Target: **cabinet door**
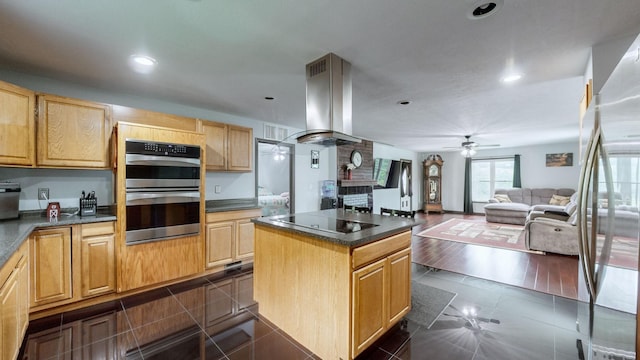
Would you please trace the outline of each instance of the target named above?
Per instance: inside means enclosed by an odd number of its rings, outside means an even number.
[[[109,234],[82,238],[81,253],[82,258],[81,262],[82,270],[82,297],[88,297],[115,291],[115,255],[114,250],[115,238],[115,234]]]
[[[40,230],[34,232],[31,242],[31,273],[30,277],[31,281],[31,307],[73,298],[72,297],[71,264],[71,232],[70,228],[57,228],[55,229]]]
[[[42,166],[93,168],[109,168],[109,141],[111,133],[111,111],[108,105],[50,95],[40,95],[38,99],[38,125],[37,138],[38,142],[37,159],[37,165]]]
[[[251,219],[243,219],[237,221],[237,239],[235,251],[235,260],[240,260],[247,259],[252,257],[254,253],[254,236],[255,230],[254,225],[251,221]]]
[[[19,342],[18,323],[19,319],[18,306],[18,272],[15,268],[0,290],[0,307],[1,323],[0,321],[1,338],[0,342],[3,359],[15,359],[20,346]]]
[[[203,129],[206,139],[206,170],[226,170],[227,166],[227,126],[224,124],[206,121],[202,122]]]
[[[206,224],[206,265],[208,268],[227,263],[233,261],[235,233],[235,222],[231,221],[225,222]]]
[[[354,357],[369,346],[385,331],[388,321],[385,309],[387,309],[387,292],[386,287],[387,277],[386,273],[387,269],[386,265],[387,259],[385,258],[353,272],[352,284],[353,288],[352,294],[353,338],[352,356]]]
[[[0,164],[32,166],[35,164],[35,95],[33,91],[21,88],[5,82],[0,82]]]
[[[411,305],[411,248],[396,253],[388,257],[389,292],[388,296],[389,302],[389,315],[388,319],[389,325],[399,320],[410,311]]]
[[[252,145],[253,137],[251,128],[247,128],[229,125],[228,126],[228,153],[227,166],[228,170],[237,171],[252,171]]]

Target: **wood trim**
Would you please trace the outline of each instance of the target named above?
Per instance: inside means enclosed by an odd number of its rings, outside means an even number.
[[[206,213],[206,222],[208,223],[226,221],[236,220],[243,219],[261,217],[261,209],[257,208],[258,209],[239,210],[218,212]]]
[[[197,119],[193,118],[158,112],[117,105],[113,105],[113,114],[114,124],[124,122],[131,124],[144,125],[151,126],[157,128],[174,129],[193,132],[199,132]]]

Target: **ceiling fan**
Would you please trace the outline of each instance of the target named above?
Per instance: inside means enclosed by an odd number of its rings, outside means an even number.
[[[465,141],[462,142],[460,146],[452,147],[446,147],[444,148],[461,149],[461,154],[465,157],[470,157],[476,154],[476,147],[499,147],[499,144],[481,145],[470,139],[472,135],[465,135]]]

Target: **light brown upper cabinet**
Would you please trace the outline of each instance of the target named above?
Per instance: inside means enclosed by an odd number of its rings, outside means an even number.
[[[102,168],[106,169],[110,167],[109,156],[109,141],[111,133],[111,105],[104,104],[46,94],[37,96],[38,106],[37,145],[37,165],[45,167]]]
[[[0,81],[0,164],[5,165],[35,166],[35,122],[34,118],[35,108],[35,94],[33,91]]]
[[[248,172],[252,171],[252,153],[253,129],[239,126],[207,121],[202,121],[202,128],[206,138],[206,169],[210,171],[241,171]]]

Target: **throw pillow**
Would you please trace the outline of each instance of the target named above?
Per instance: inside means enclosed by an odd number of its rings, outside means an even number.
[[[561,196],[553,194],[549,202],[550,205],[559,205],[564,206],[568,204],[570,200],[570,197],[565,196]]]
[[[495,194],[494,197],[496,199],[501,203],[511,203],[511,200],[508,195],[504,194]]]

